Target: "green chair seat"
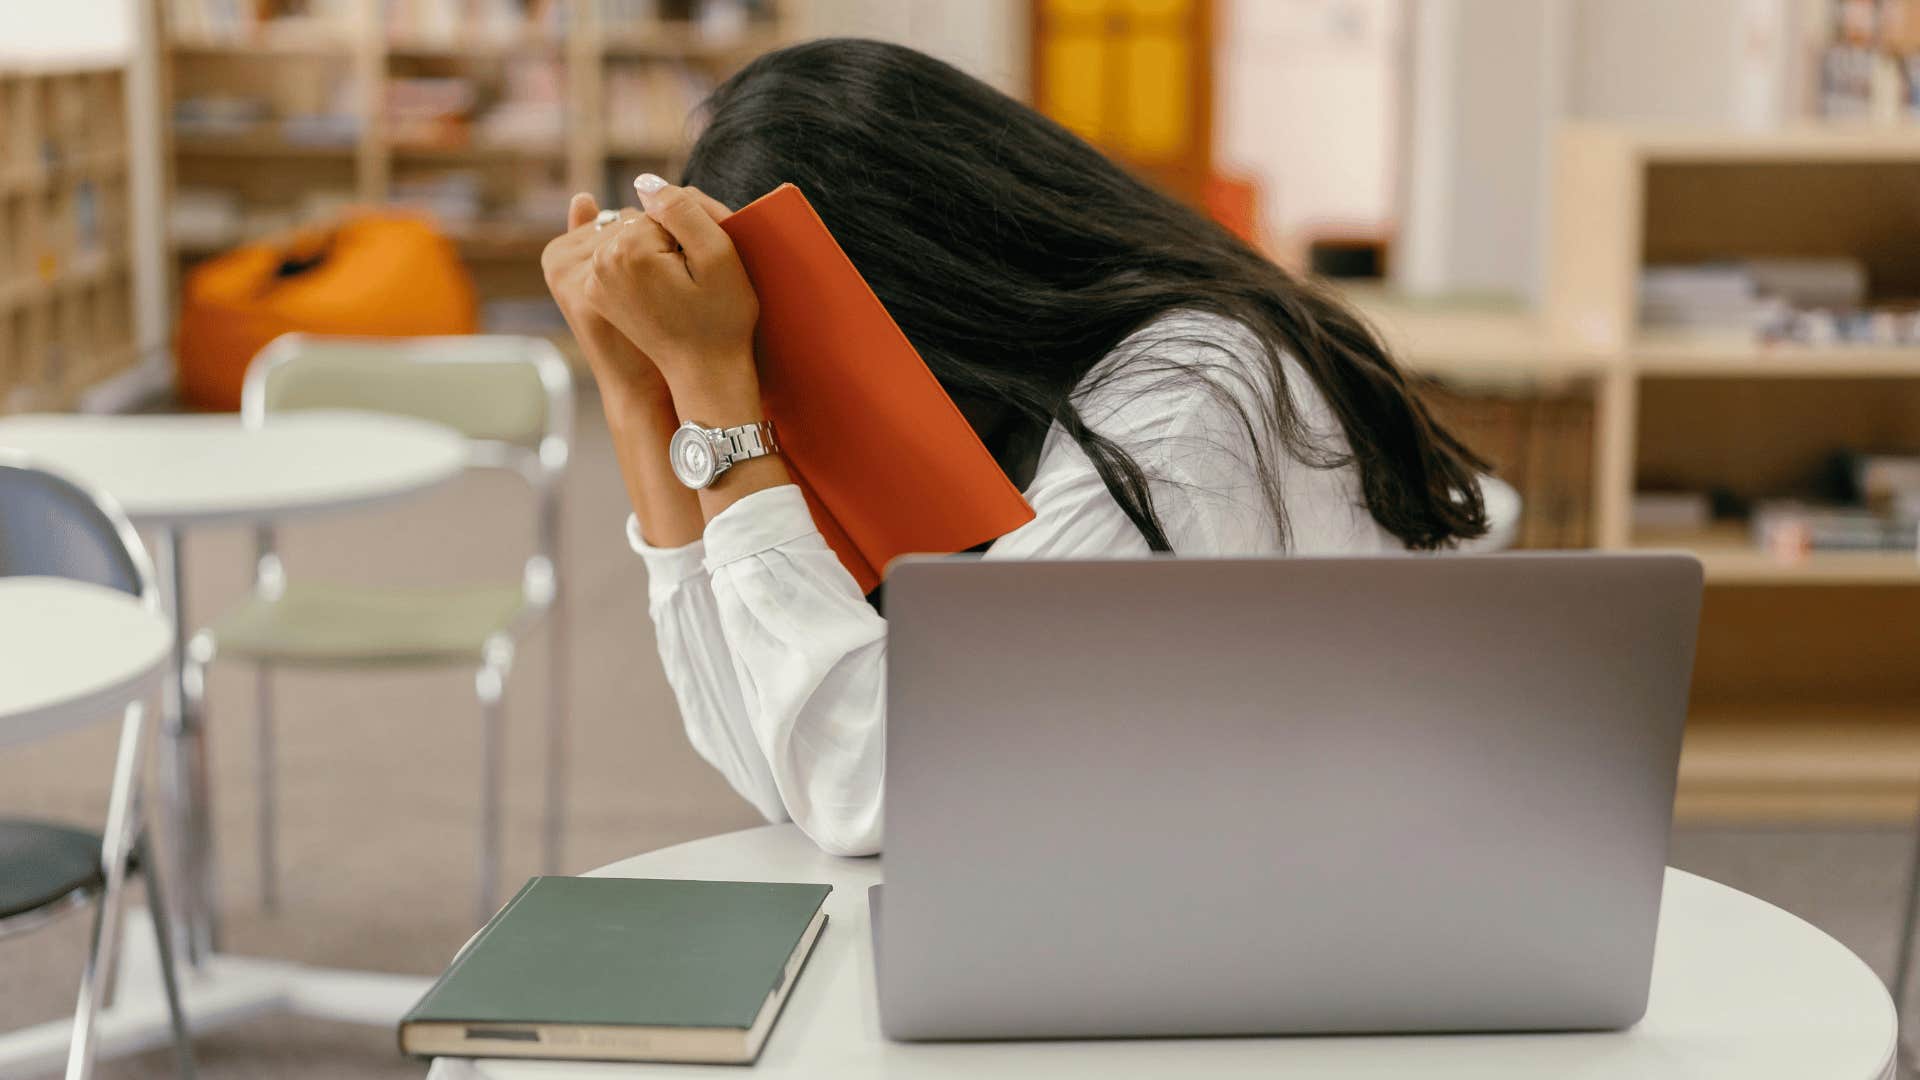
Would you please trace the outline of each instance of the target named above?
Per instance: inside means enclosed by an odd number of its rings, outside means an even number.
[[[105,883],[102,868],[102,838],[97,832],[41,821],[22,819],[0,819],[0,921],[45,907],[80,889],[98,889]]]
[[[487,640],[510,625],[526,605],[519,584],[428,588],[360,586],[308,582],[288,585],[282,597],[269,601],[254,595],[209,628],[221,654],[284,664],[412,664],[480,662]]]

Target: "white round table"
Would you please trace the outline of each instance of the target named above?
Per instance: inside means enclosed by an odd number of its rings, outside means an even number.
[[[299,515],[359,507],[407,496],[451,479],[469,463],[466,439],[443,425],[398,415],[319,410],[274,415],[269,423],[249,429],[233,414],[112,416],[57,414],[0,418],[0,447],[12,447],[111,496],[134,523],[153,528],[152,556],[178,645],[188,641],[182,531],[192,525],[272,522]],[[182,715],[184,665],[177,647],[163,701],[164,806],[175,842],[175,895],[180,897],[183,954],[198,966],[216,938],[210,805],[203,732],[194,718]]]
[[[1504,1078],[1677,1078],[1887,1080],[1894,1076],[1895,1020],[1887,991],[1862,961],[1815,927],[1758,899],[1682,871],[1668,870],[1647,1016],[1639,1025],[1617,1033],[914,1044],[890,1043],[879,1033],[866,890],[883,877],[880,859],[849,860],[823,855],[791,824],[735,832],[617,862],[594,872],[606,876],[817,882],[835,886],[827,902],[830,920],[755,1069],[756,1077],[912,1078],[1039,1077],[1421,1077],[1430,1080],[1500,1080]],[[429,1080],[607,1080],[612,1077],[713,1079],[712,1066],[570,1064],[527,1061],[438,1059]]]
[[[136,524],[168,527],[273,520],[320,511],[334,511],[400,497],[443,482],[466,466],[466,443],[456,432],[429,422],[393,415],[335,411],[282,413],[258,429],[246,429],[234,414],[149,416],[31,415],[0,419],[0,446],[15,447],[110,494]]]
[[[174,636],[165,618],[128,593],[89,583],[50,577],[4,577],[0,579],[0,747],[27,742],[112,717],[125,703],[145,698],[158,689]]]

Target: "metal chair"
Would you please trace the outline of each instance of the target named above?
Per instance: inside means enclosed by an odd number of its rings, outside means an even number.
[[[1890,985],[1899,1030],[1904,1030],[1906,1021],[1909,1017],[1908,1004],[1916,936],[1920,936],[1920,820],[1916,820],[1914,828],[1914,848],[1910,861],[1904,914],[1899,939],[1895,970]],[[1915,1055],[1903,1034],[1897,1039],[1896,1054],[1902,1070],[1915,1068]]]
[[[166,905],[141,806],[147,736],[144,703],[134,700],[125,706],[105,826],[101,833],[32,819],[0,818],[0,939],[28,932],[73,909],[96,903],[88,956],[82,976],[66,1070],[67,1080],[84,1080],[92,1072],[98,1020],[118,957],[123,887],[132,873],[145,878],[180,1076],[193,1076],[191,1049],[179,993]],[[160,603],[145,550],[129,522],[110,499],[32,463],[24,454],[0,449],[0,576],[53,576],[83,581],[129,593],[157,614]]]
[[[202,670],[218,655],[250,660],[257,668],[260,899],[268,910],[278,905],[274,739],[271,680],[274,667],[473,666],[482,715],[481,800],[477,911],[482,921],[494,911],[500,854],[504,690],[518,640],[545,618],[551,657],[543,863],[549,873],[559,868],[562,833],[568,654],[559,561],[560,489],[569,455],[573,401],[570,370],[551,344],[539,339],[498,336],[372,339],[293,335],[274,340],[251,364],[243,389],[242,421],[253,428],[270,423],[273,415],[296,410],[353,409],[411,416],[444,424],[467,437],[470,469],[504,469],[524,478],[536,497],[535,545],[519,581],[447,588],[406,588],[289,581],[270,527],[258,528],[255,586],[251,597],[195,636],[188,652],[188,709],[202,709]]]

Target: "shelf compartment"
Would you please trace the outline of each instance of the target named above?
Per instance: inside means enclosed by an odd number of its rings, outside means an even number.
[[[1631,360],[1640,373],[1651,376],[1750,378],[1894,378],[1920,376],[1920,346],[1902,346],[1769,344],[1728,336],[1649,331],[1639,335],[1631,349]]]
[[[1744,524],[1724,524],[1699,532],[1644,532],[1633,537],[1634,548],[1690,551],[1701,559],[1709,585],[1920,585],[1920,557],[1911,551],[1812,551],[1803,557],[1787,559],[1751,545]]]
[[[1695,709],[1689,718],[1681,758],[1675,820],[1685,825],[1766,823],[1909,824],[1920,807],[1920,704],[1831,705],[1770,703],[1763,705],[1718,705]]]
[[[174,54],[183,56],[256,57],[264,59],[313,58],[346,60],[354,54],[354,43],[343,34],[336,37],[313,35],[279,37],[271,36],[243,39],[186,35],[176,35],[168,40],[168,47]]]
[[[501,160],[506,161],[560,161],[565,153],[565,147],[559,143],[549,145],[498,143],[473,143],[461,145],[410,144],[398,143],[391,147],[392,157],[399,159],[466,162]]]
[[[661,20],[653,23],[627,24],[605,28],[601,35],[601,51],[611,57],[678,59],[716,58],[725,59],[761,52],[778,46],[784,41],[777,30],[755,27],[735,36],[716,38],[703,33],[698,26],[685,21]]]
[[[184,156],[212,157],[347,158],[351,158],[359,152],[359,142],[304,142],[290,141],[276,131],[270,129],[218,135],[197,135],[175,134],[174,153]]]

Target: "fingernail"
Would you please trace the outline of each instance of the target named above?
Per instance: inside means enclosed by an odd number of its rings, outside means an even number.
[[[633,182],[636,193],[643,197],[656,193],[667,185],[667,181],[658,175],[650,173],[641,173]]]

